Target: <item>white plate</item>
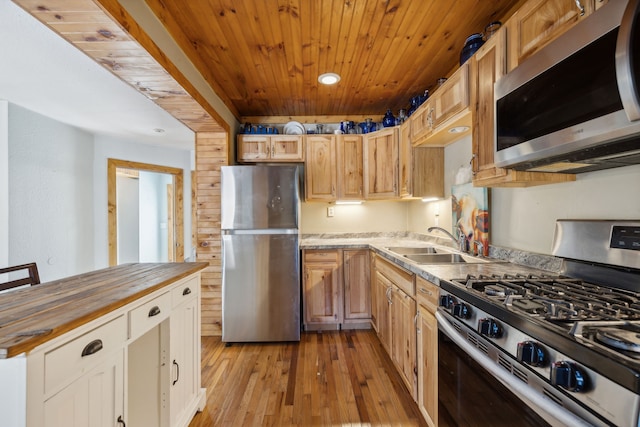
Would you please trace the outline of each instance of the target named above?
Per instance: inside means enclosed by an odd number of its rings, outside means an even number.
[[[284,129],[284,133],[290,135],[303,135],[304,133],[304,128],[302,124],[298,122],[294,121],[292,121],[285,124]]]

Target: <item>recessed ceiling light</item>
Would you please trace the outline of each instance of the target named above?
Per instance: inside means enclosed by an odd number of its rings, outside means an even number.
[[[341,78],[338,74],[334,73],[323,73],[318,77],[318,81],[322,84],[328,85],[332,85],[337,83],[339,82]]]

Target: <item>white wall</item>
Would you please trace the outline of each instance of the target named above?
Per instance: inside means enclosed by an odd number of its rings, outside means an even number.
[[[191,155],[190,151],[153,146],[114,138],[110,136],[96,135],[93,164],[94,182],[93,188],[94,194],[94,218],[95,238],[94,253],[96,269],[108,267],[107,178],[107,159],[112,158],[184,169],[184,203],[183,207],[184,217],[184,253],[187,258],[191,252],[191,197]]]
[[[301,209],[301,233],[306,234],[331,233],[395,232],[407,230],[407,209],[408,203],[402,202],[376,201],[374,202],[366,202],[361,205],[339,205],[316,202],[303,203]],[[334,207],[335,217],[327,217],[327,210],[329,206]]]
[[[8,221],[9,211],[9,194],[8,145],[8,102],[0,99],[0,266],[9,266],[9,225]]]
[[[140,203],[138,179],[126,176],[116,175],[117,201],[117,244],[118,242],[117,254],[118,264],[133,263],[139,262],[139,245],[140,241],[139,222],[139,213]]]
[[[491,188],[490,193],[490,242],[494,245],[546,254],[550,253],[556,219],[640,219],[640,165],[576,175],[576,182],[545,185],[526,188]],[[425,204],[413,201],[409,213],[409,231],[424,232],[429,226],[436,225],[436,214],[439,210],[440,225],[451,231],[451,207],[450,192],[455,174],[460,166],[467,165],[471,158],[471,138],[467,137],[445,148],[445,188],[447,200]]]
[[[14,265],[36,261],[41,280],[48,281],[92,270],[93,266],[94,229],[93,200],[93,135],[81,130],[35,113],[13,104],[9,104],[8,146],[9,160],[9,264]]]

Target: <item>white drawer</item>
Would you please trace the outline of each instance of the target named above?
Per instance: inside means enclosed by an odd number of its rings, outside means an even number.
[[[123,347],[126,340],[126,319],[123,315],[94,329],[71,341],[46,353],[44,357],[45,375],[45,390],[46,394],[90,370],[106,356],[115,350]]]
[[[171,292],[165,292],[159,296],[133,309],[129,313],[129,338],[134,339],[142,335],[164,320],[168,318],[171,310]]]
[[[186,301],[196,298],[199,292],[199,282],[197,277],[194,277],[176,286],[172,291],[172,307],[175,307]]]

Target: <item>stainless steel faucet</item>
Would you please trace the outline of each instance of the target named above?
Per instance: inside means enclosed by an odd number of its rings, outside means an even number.
[[[445,229],[437,226],[427,228],[427,232],[440,231],[448,236],[452,241],[458,245],[458,249],[463,252],[466,252],[466,239],[464,233],[460,232],[458,239],[452,234]]]

